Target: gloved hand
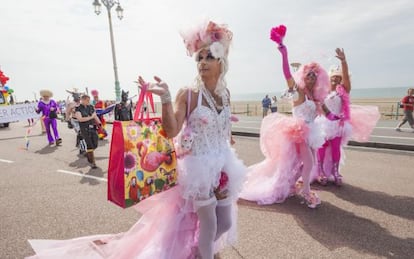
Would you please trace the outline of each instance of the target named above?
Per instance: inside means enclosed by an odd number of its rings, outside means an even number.
[[[288,59],[287,49],[286,46],[281,43],[280,45],[279,43],[278,49],[282,55],[282,67],[284,75],[286,80],[288,80],[293,77],[292,76],[290,70]]]

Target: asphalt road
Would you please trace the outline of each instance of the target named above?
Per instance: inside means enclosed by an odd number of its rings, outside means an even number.
[[[342,168],[345,184],[339,188],[332,186],[325,187],[313,186],[319,193],[323,203],[317,210],[308,209],[297,197],[292,197],[282,204],[267,206],[260,206],[243,200],[239,200],[239,240],[236,246],[226,249],[220,256],[224,258],[412,258],[414,251],[414,152],[350,147],[346,149],[347,162]],[[94,234],[117,233],[125,231],[136,222],[139,216],[133,209],[122,209],[106,200],[106,182],[109,148],[109,141],[101,141],[96,153],[99,169],[91,170],[84,157],[78,157],[74,144],[76,135],[62,123],[58,125],[64,144],[60,147],[48,147],[45,135],[40,135],[40,126],[35,127],[30,139],[29,149],[25,150],[25,123],[14,123],[7,129],[0,129],[0,258],[20,258],[34,254],[27,239],[65,239]],[[237,142],[235,147],[240,157],[248,165],[258,162],[263,158],[260,151],[258,138],[235,137]]]

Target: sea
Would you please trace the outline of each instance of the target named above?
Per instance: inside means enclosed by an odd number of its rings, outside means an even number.
[[[351,93],[351,99],[365,99],[388,98],[401,98],[405,96],[409,87],[390,87],[386,88],[352,88]],[[245,93],[241,93],[239,94],[232,91],[231,96],[232,101],[255,101],[262,100],[267,93],[269,97],[274,96],[280,97],[282,93],[281,91],[279,92],[267,92]]]

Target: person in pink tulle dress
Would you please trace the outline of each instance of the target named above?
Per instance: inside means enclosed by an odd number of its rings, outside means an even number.
[[[231,124],[230,95],[226,85],[225,76],[228,69],[228,52],[233,33],[226,26],[209,21],[182,35],[189,55],[195,54],[198,71],[198,75],[193,86],[180,89],[173,105],[168,85],[155,76],[156,83],[146,83],[141,76],[138,81],[141,87],[161,97],[163,129],[170,138],[175,137],[177,157],[178,185],[168,190],[155,195],[140,202],[134,207],[143,215],[129,231],[116,235],[94,236],[52,243],[30,241],[40,258],[73,258],[122,258],[153,259],[179,259],[194,258],[211,259],[226,245],[232,244],[236,241],[237,209],[236,201],[245,179],[246,168],[231,147]],[[52,249],[39,249],[45,246]]]
[[[248,168],[248,177],[240,197],[247,200],[255,201],[262,204],[282,203],[289,195],[299,194],[310,208],[315,208],[321,203],[317,194],[310,190],[310,182],[311,172],[315,164],[314,157],[315,151],[325,142],[323,133],[317,126],[314,121],[320,111],[320,103],[326,95],[329,89],[328,74],[317,62],[303,65],[294,76],[291,75],[288,61],[287,48],[278,37],[275,41],[279,44],[278,49],[282,55],[283,72],[288,86],[288,93],[284,96],[289,96],[292,102],[292,109],[293,117],[286,116],[279,113],[272,113],[263,119],[260,132],[261,149],[265,157],[263,161]],[[272,28],[272,40],[274,31],[281,27]],[[303,180],[296,184],[300,176]]]
[[[362,106],[350,105],[350,99],[351,83],[344,49],[336,48],[336,56],[341,62],[341,66],[337,66],[330,69],[329,73],[331,86],[330,93],[325,98],[322,106],[324,113],[316,119],[316,123],[320,125],[326,136],[326,140],[323,146],[319,149],[317,154],[318,166],[317,174],[313,175],[312,180],[316,180],[322,185],[326,185],[329,181],[338,186],[342,185],[342,176],[339,172],[340,161],[344,162],[344,158],[341,154],[343,153],[343,148],[351,138],[358,141],[366,141],[372,131],[380,116],[377,106]]]
[[[341,143],[347,143],[351,133],[351,126],[349,122],[350,116],[350,109],[349,94],[351,90],[351,86],[347,63],[344,51],[338,48],[336,50],[337,57],[341,62],[341,67],[332,68],[329,72],[331,87],[330,94],[326,97],[322,106],[325,114],[319,117],[317,121],[325,131],[326,137],[326,141],[322,147],[318,150],[317,158],[318,162],[318,174],[317,181],[325,186],[332,175],[335,185],[342,185],[342,177],[339,173],[339,166],[341,155]],[[324,159],[328,149],[328,153],[329,159]]]

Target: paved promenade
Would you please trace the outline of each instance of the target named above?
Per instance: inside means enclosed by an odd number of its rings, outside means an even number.
[[[345,185],[339,188],[334,186],[322,187],[316,185],[312,188],[318,190],[323,203],[318,209],[310,210],[296,197],[289,198],[285,203],[266,206],[260,206],[243,200],[239,200],[239,242],[234,246],[222,252],[221,257],[230,259],[245,258],[412,258],[414,251],[414,152],[351,146],[345,149],[347,160],[342,169]],[[48,147],[45,135],[41,135],[39,125],[33,130],[28,151],[24,149],[25,142],[24,137],[26,129],[24,123],[12,123],[8,129],[0,128],[0,258],[20,258],[34,254],[27,239],[66,239],[87,235],[122,232],[128,230],[140,216],[132,209],[121,209],[106,200],[106,183],[109,147],[109,141],[101,141],[96,153],[99,169],[91,170],[84,157],[78,157],[74,146],[75,138],[73,131],[68,129],[64,123],[59,123],[59,128],[63,141],[62,147]],[[247,166],[263,160],[257,137],[236,136],[235,149]],[[414,132],[397,133],[410,138],[414,137]],[[378,129],[378,136],[382,131],[396,133],[386,129]],[[243,120],[236,125],[242,126]]]
[[[401,129],[403,130],[401,132],[397,132],[395,128],[399,121],[395,120],[380,120],[377,124],[372,133],[367,143],[361,143],[350,141],[349,145],[354,146],[360,146],[391,149],[414,151],[414,134],[413,130],[409,127],[407,122]],[[233,124],[233,132],[238,135],[251,136],[258,137],[259,135],[262,118],[261,117],[245,116],[238,116],[239,122]]]

